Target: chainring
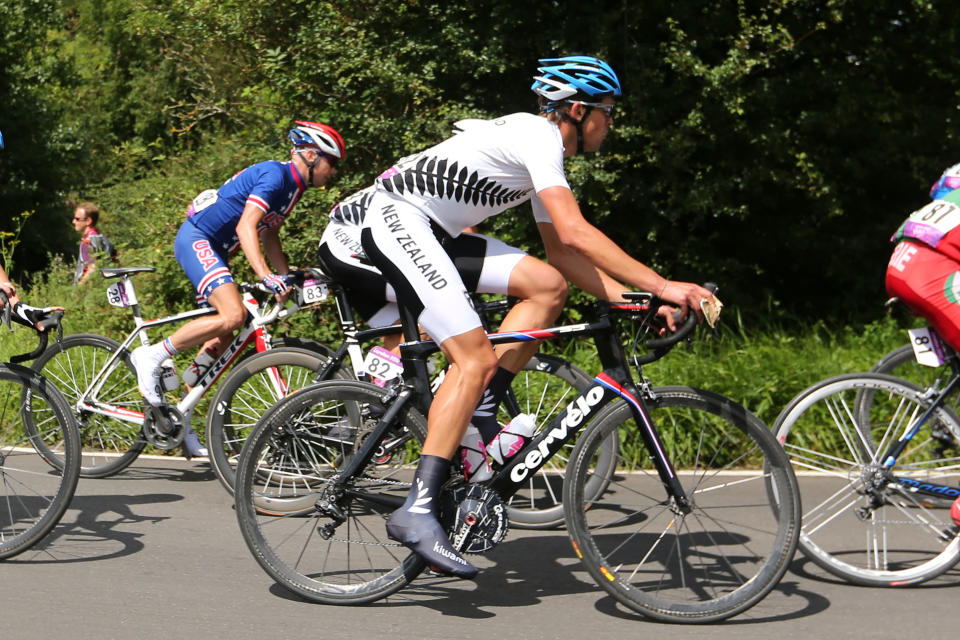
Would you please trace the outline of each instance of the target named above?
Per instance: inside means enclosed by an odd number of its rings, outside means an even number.
[[[444,488],[441,512],[441,523],[447,531],[452,545],[461,553],[474,554],[486,553],[496,546],[506,537],[508,530],[508,520],[506,508],[500,496],[494,491],[480,484],[467,484],[459,480],[455,483],[449,484]]]
[[[145,439],[156,448],[163,450],[171,450],[178,446],[182,443],[186,431],[184,416],[174,407],[167,405],[156,407],[145,403],[144,420],[142,429]]]

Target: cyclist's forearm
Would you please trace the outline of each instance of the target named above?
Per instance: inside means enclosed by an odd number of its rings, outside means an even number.
[[[558,269],[566,280],[595,297],[606,300],[618,301],[622,300],[622,292],[629,291],[630,287],[622,283],[600,269],[578,254],[571,252],[564,252],[559,255],[548,256],[549,263]]]
[[[578,204],[569,189],[562,187],[550,187],[537,193],[551,217],[553,229],[545,233],[546,223],[541,223],[541,233],[550,248],[549,237],[567,252],[578,254],[608,276],[641,290],[659,292],[666,283],[666,279],[629,255],[617,244],[583,217]]]
[[[541,223],[538,227],[544,241],[548,262],[560,271],[565,279],[593,296],[601,299],[617,301],[622,300],[622,293],[631,288],[597,267],[582,254],[562,244],[557,236],[553,224]]]

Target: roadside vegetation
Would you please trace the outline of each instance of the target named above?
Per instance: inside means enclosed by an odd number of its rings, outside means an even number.
[[[0,122],[7,148],[0,152],[0,257],[30,303],[65,305],[67,332],[91,331],[119,338],[132,326],[128,312],[108,306],[99,276],[78,289],[70,285],[77,239],[69,222],[72,201],[93,200],[103,211],[100,227],[118,248],[121,266],[155,266],[156,273],[137,276],[137,290],[147,317],[191,309],[194,296],[173,257],[172,240],[190,199],[256,161],[286,157],[285,133],[295,118],[330,122],[343,133],[349,150],[336,180],[324,189],[309,190],[281,232],[292,264],[309,266],[330,207],[389,167],[397,158],[446,137],[456,120],[533,109],[533,94],[527,91],[538,58],[581,52],[602,56],[618,70],[626,92],[603,154],[570,160],[567,173],[587,216],[640,259],[674,279],[717,281],[725,305],[719,338],[698,338],[693,355],[682,348],[647,369],[655,384],[686,383],[730,394],[769,423],[794,394],[825,376],[867,368],[886,351],[905,342],[906,320],[886,317],[882,279],[891,234],[908,212],[923,204],[930,184],[956,157],[960,61],[953,53],[960,6],[951,0],[874,2],[868,12],[851,0],[764,0],[748,3],[518,3],[484,0],[466,3],[287,0],[272,2],[177,0],[159,4],[136,0],[7,0],[0,4]],[[482,230],[538,254],[536,230],[527,209],[489,221]],[[301,314],[280,331],[335,342],[332,308],[315,315]],[[32,341],[21,330],[0,341],[0,358]],[[580,320],[590,301],[574,291],[567,318]],[[567,353],[589,372],[597,369],[582,346],[570,345]],[[243,260],[236,260],[236,275],[247,278]]]

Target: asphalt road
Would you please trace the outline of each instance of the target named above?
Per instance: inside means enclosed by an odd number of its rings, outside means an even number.
[[[954,571],[928,585],[896,590],[855,587],[833,580],[799,555],[778,588],[756,607],[729,621],[708,627],[665,625],[647,620],[625,609],[598,589],[578,565],[564,531],[511,532],[506,541],[477,563],[484,569],[476,582],[423,578],[389,600],[361,607],[331,607],[302,601],[272,581],[252,559],[238,531],[230,496],[223,490],[203,461],[139,460],[131,469],[111,479],[81,481],[69,512],[43,545],[0,564],[0,637],[11,640],[66,639],[217,638],[269,640],[273,638],[416,638],[426,639],[647,637],[737,639],[945,637],[955,635],[955,608],[960,595],[960,571]]]

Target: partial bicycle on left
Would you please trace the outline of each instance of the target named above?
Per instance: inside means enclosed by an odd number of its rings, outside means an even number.
[[[41,541],[60,520],[71,500],[79,477],[80,465],[80,436],[73,414],[63,394],[44,376],[17,363],[33,359],[46,349],[49,335],[55,331],[58,341],[62,338],[61,318],[64,313],[59,309],[35,309],[35,327],[39,340],[38,346],[31,353],[14,356],[9,363],[0,363],[0,559],[10,558],[29,549]],[[60,442],[60,464],[52,471],[45,453],[49,442]],[[10,305],[6,295],[0,290],[4,323],[10,327]]]
[[[138,389],[136,373],[131,361],[131,352],[135,342],[147,344],[147,331],[213,313],[213,308],[202,308],[150,320],[143,320],[132,279],[135,274],[155,271],[152,267],[101,269],[104,278],[117,280],[107,291],[108,303],[131,309],[136,327],[120,342],[97,334],[74,334],[47,349],[31,366],[49,378],[66,394],[80,429],[82,450],[81,473],[82,477],[105,477],[118,473],[130,465],[149,444],[160,450],[171,450],[181,445],[193,410],[206,392],[214,386],[222,373],[241,357],[252,343],[258,352],[284,345],[282,340],[273,340],[265,326],[294,313],[313,301],[311,270],[292,273],[297,303],[290,307],[269,302],[261,304],[252,294],[262,290],[261,285],[239,283],[248,317],[235,339],[224,352],[183,396],[160,407],[148,407]],[[44,453],[53,466],[60,467],[62,455],[60,443],[50,441]],[[310,341],[300,339],[296,343],[300,349],[311,349]],[[176,371],[171,372],[171,377],[176,381]]]

